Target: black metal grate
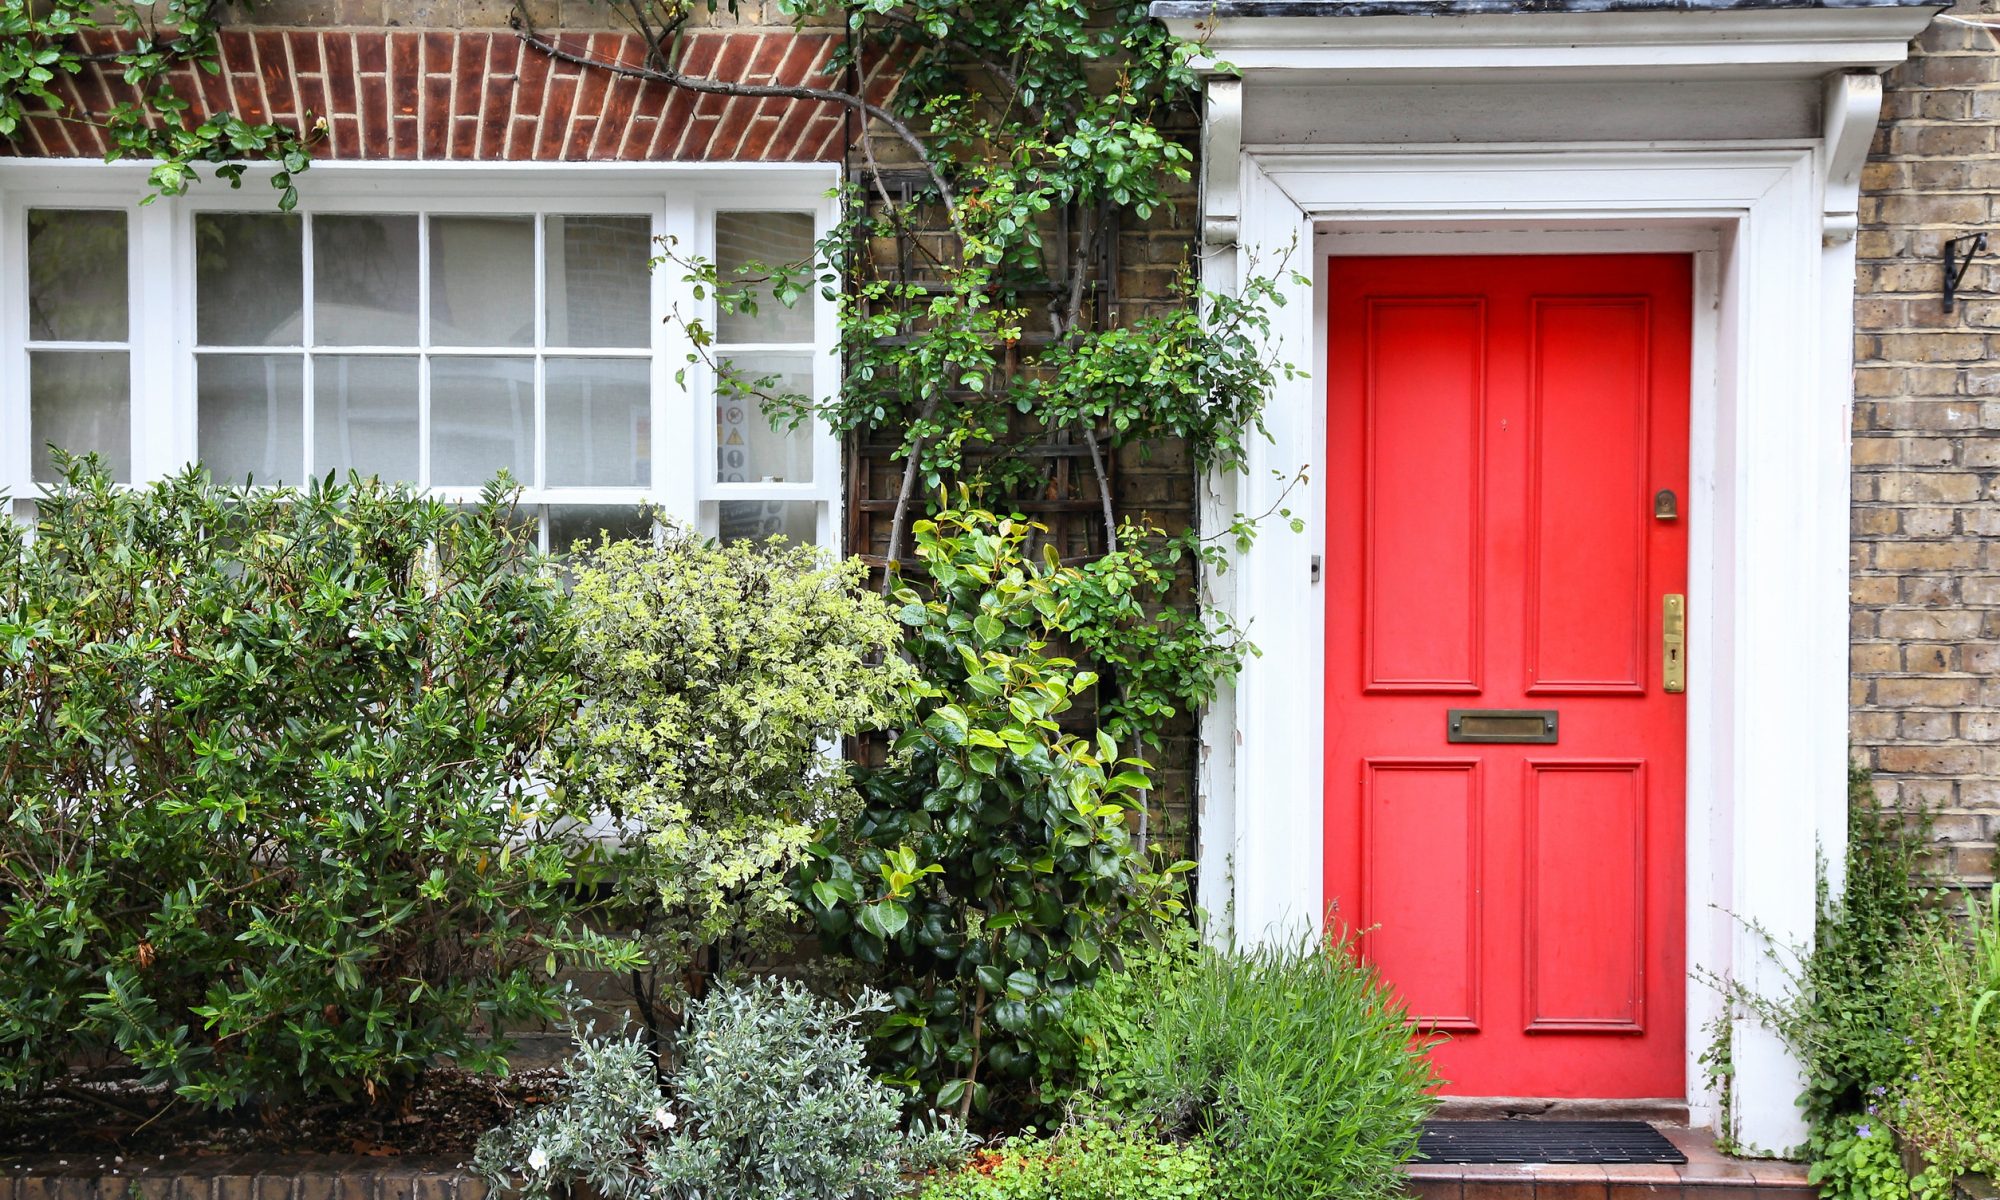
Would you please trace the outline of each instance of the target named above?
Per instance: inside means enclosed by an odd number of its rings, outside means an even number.
[[[1419,1160],[1437,1163],[1580,1163],[1584,1164],[1685,1163],[1687,1158],[1653,1127],[1640,1121],[1445,1120],[1427,1121],[1419,1143]]]

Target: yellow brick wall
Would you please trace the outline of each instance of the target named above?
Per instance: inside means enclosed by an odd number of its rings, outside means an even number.
[[[1938,21],[1917,41],[1911,61],[1889,73],[1883,120],[1864,176],[1857,289],[1852,534],[1851,736],[1856,759],[1874,769],[1880,792],[1902,806],[1934,812],[1939,866],[1966,883],[1994,879],[1994,838],[2000,831],[2000,538],[2000,342],[2000,266],[1983,260],[1966,275],[1961,311],[1946,315],[1941,309],[1941,245],[1945,238],[1985,229],[1997,215],[1991,194],[2000,184],[2000,43],[1983,30]],[[1992,14],[1988,0],[1952,10],[1964,14]]]

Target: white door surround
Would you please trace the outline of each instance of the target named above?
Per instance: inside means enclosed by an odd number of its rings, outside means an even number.
[[[1881,7],[1567,13],[1462,15],[1470,0],[1443,0],[1431,15],[1409,16],[1410,0],[1347,0],[1309,7],[1390,15],[1258,16],[1301,5],[1165,0],[1154,12],[1230,67],[1210,78],[1204,127],[1203,228],[1208,286],[1228,290],[1252,274],[1310,277],[1282,285],[1289,302],[1272,315],[1271,352],[1313,374],[1277,385],[1247,473],[1208,481],[1205,519],[1272,508],[1285,478],[1314,470],[1323,441],[1324,306],[1318,291],[1327,255],[1687,251],[1696,257],[1690,522],[1687,941],[1689,965],[1777,995],[1788,983],[1752,924],[1792,947],[1811,942],[1817,861],[1839,862],[1845,838],[1848,484],[1855,215],[1859,171],[1880,110],[1880,69],[1900,60],[1935,8]],[[1308,485],[1306,534],[1269,533],[1209,584],[1264,650],[1206,716],[1201,770],[1203,903],[1242,940],[1288,937],[1319,922],[1322,901],[1323,672],[1320,494]],[[1776,1152],[1799,1144],[1799,1067],[1767,1030],[1741,1020],[1734,1026],[1733,1132],[1749,1145]],[[1696,1123],[1712,1126],[1722,1113],[1698,1063],[1722,1006],[1710,986],[1689,980],[1687,1098]]]

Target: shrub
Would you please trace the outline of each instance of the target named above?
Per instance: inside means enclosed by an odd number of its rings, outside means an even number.
[[[1358,962],[1345,942],[1306,943],[1235,953],[1206,949],[1173,975],[1133,990],[1128,1033],[1092,1068],[1138,1098],[1133,1108],[1166,1136],[1201,1139],[1214,1152],[1219,1196],[1242,1200],[1321,1200],[1394,1196],[1405,1186],[1400,1165],[1414,1153],[1434,1082],[1423,1044],[1413,1041],[1404,1010],[1389,996],[1373,968]]]
[[[584,1039],[556,1101],[481,1139],[474,1163],[498,1188],[519,1188],[526,1200],[546,1200],[584,1183],[597,1196],[656,1200],[884,1200],[901,1192],[906,1172],[929,1169],[962,1151],[965,1142],[948,1126],[901,1128],[900,1096],[866,1071],[856,1019],[880,1006],[874,996],[852,1009],[815,997],[796,984],[725,985],[691,1004],[685,1033],[664,1094],[657,1085],[650,1051],[640,1041]]]
[[[828,947],[872,967],[891,989],[898,1010],[884,1022],[878,1047],[896,1079],[965,1116],[991,1102],[991,1079],[1013,1085],[1015,1105],[1033,1106],[1029,1089],[1067,996],[1102,970],[1120,942],[1155,936],[1160,922],[1180,912],[1179,864],[1155,873],[1128,828],[1149,783],[1141,761],[1120,758],[1108,736],[1086,741],[1058,723],[1096,679],[1050,649],[1066,612],[1051,582],[1066,568],[1027,557],[1027,540],[1039,527],[975,512],[947,512],[913,526],[914,545],[929,578],[896,590],[907,652],[922,672],[916,719],[897,740],[890,762],[860,776],[865,807],[849,824],[825,826],[796,878],[795,892],[816,918]]]
[[[1211,1153],[1201,1144],[1177,1145],[1095,1123],[1046,1139],[1024,1138],[1008,1142],[996,1149],[978,1151],[964,1168],[932,1177],[918,1195],[918,1200],[1193,1200],[1213,1195],[1216,1173]]]
[[[498,1189],[518,1189],[522,1200],[552,1200],[580,1193],[605,1200],[652,1195],[646,1160],[637,1150],[651,1140],[663,1138],[679,1123],[660,1090],[653,1053],[643,1037],[607,1037],[585,1030],[563,1064],[553,1099],[479,1138],[472,1163]]]
[[[671,525],[659,544],[626,540],[584,549],[571,561],[575,579],[570,615],[588,698],[582,719],[564,741],[562,775],[578,799],[611,811],[638,827],[641,852],[629,880],[653,918],[649,948],[655,969],[668,980],[728,964],[709,951],[723,942],[740,951],[762,950],[800,917],[786,882],[819,825],[859,807],[843,761],[826,750],[839,736],[887,724],[903,713],[913,672],[896,654],[900,630],[880,599],[859,591],[860,562],[830,562],[811,547],[716,543]]]
[[[573,718],[576,690],[555,581],[540,566],[499,485],[466,510],[368,482],[317,483],[305,492],[221,490],[194,471],[128,491],[86,459],[41,501],[33,538],[0,521],[0,1033],[0,1084],[23,1089],[113,1053],[205,1105],[375,1091],[410,1078],[438,1055],[497,1070],[508,1025],[559,1016],[558,954],[609,946],[567,930],[573,853],[556,807],[525,781],[550,732]]]

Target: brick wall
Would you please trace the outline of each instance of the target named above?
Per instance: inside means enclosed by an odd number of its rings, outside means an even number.
[[[242,1154],[183,1159],[127,1158],[110,1154],[8,1157],[0,1146],[0,1200],[487,1200],[490,1187],[458,1158],[419,1156],[389,1158],[329,1155]]]
[[[803,100],[703,95],[555,60],[528,47],[508,30],[259,26],[224,32],[219,75],[183,71],[176,90],[195,98],[198,111],[233,111],[251,120],[317,124],[324,134],[312,149],[316,158],[418,161],[839,161],[848,141],[846,114],[839,105]],[[839,35],[752,28],[705,28],[690,32],[683,69],[757,83],[816,83]],[[0,143],[0,153],[66,157],[102,157],[106,145],[94,129],[45,117],[28,120],[19,139]],[[623,33],[566,31],[549,34],[565,50],[599,61],[638,64],[645,58],[639,38]],[[97,112],[133,95],[108,64],[62,82],[73,105]],[[84,36],[86,49],[102,53],[130,40],[130,35],[107,30]],[[894,85],[890,72],[876,71],[869,97],[880,101]]]
[[[1888,75],[1884,118],[1865,174],[1859,240],[1853,470],[1851,734],[1856,758],[1876,771],[1877,788],[1895,804],[1934,812],[1939,865],[1965,883],[1993,881],[1995,836],[2000,834],[2000,538],[2000,352],[2000,268],[1983,261],[1966,275],[1960,312],[1941,312],[1941,241],[2000,219],[1991,194],[2000,187],[2000,43],[1983,30],[1938,21],[1918,40],[1911,60]],[[1952,11],[1992,14],[1994,0],[1979,0]]]

